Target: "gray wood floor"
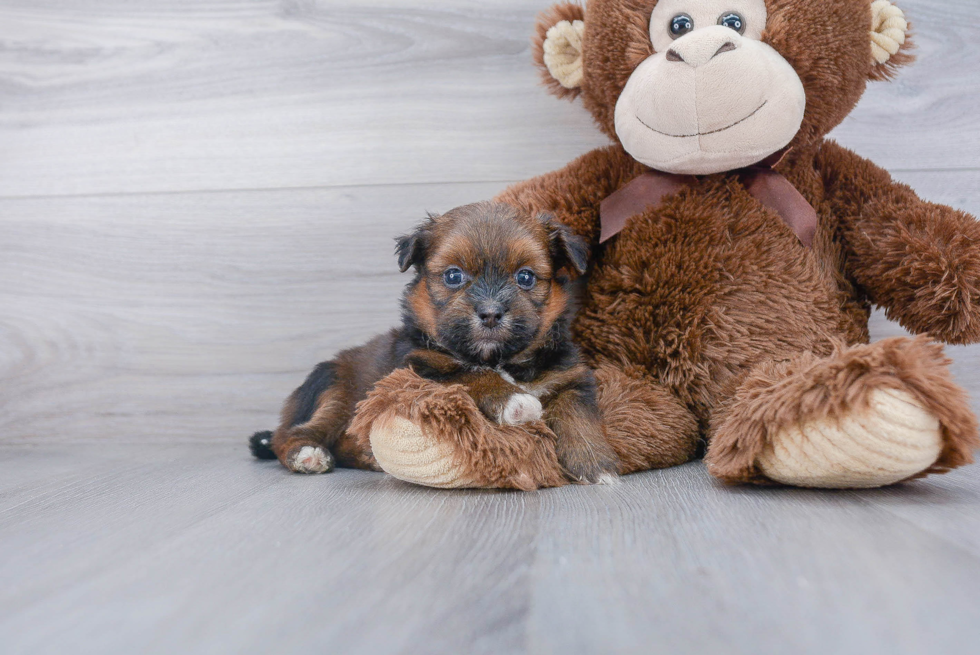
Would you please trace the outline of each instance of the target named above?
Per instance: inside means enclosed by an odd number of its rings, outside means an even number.
[[[307,479],[249,459],[243,437],[273,424],[280,402],[314,363],[395,323],[401,284],[391,256],[392,238],[432,211],[491,196],[509,183],[555,168],[603,141],[580,106],[553,100],[538,87],[527,46],[535,15],[548,0],[265,0],[0,0],[0,653],[271,652],[441,653],[676,652],[871,653],[976,652],[980,638],[980,478],[977,467],[879,492],[723,489],[697,464],[627,477],[618,487],[561,489],[535,493],[445,492],[412,487],[378,474],[348,471]],[[915,23],[919,62],[891,84],[876,84],[834,137],[886,167],[926,197],[980,213],[980,7],[975,0],[901,0]],[[980,347],[950,348],[956,374],[980,410]],[[902,332],[876,314],[874,337]]]

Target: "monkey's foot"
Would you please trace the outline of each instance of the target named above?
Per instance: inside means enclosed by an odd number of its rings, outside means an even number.
[[[706,460],[711,473],[728,482],[777,483],[805,487],[834,488],[861,488],[880,487],[934,473],[942,473],[972,461],[972,450],[978,445],[977,424],[964,391],[952,381],[941,346],[924,337],[887,339],[873,344],[844,347],[823,360],[809,352],[790,360],[760,364],[744,379],[713,435]]]
[[[794,486],[829,488],[863,488],[885,486],[910,478],[929,468],[939,458],[943,445],[940,421],[907,392],[893,389],[876,389],[870,393],[867,407],[853,410],[841,416],[830,416],[781,428],[771,435],[757,461],[758,468],[771,480]]]
[[[440,488],[462,488],[475,486],[464,467],[455,459],[455,450],[450,444],[428,437],[419,425],[405,418],[392,413],[380,418],[374,422],[370,435],[371,446],[376,460],[384,471],[399,479],[421,485]]]

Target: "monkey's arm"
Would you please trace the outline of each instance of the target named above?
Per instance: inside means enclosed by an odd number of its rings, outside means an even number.
[[[611,146],[592,151],[578,158],[563,168],[514,185],[502,192],[495,200],[521,208],[531,213],[550,212],[560,221],[588,241],[590,246],[595,246],[598,241],[600,231],[599,208],[602,201],[641,173],[643,168],[619,146]]]
[[[496,422],[504,423],[504,412],[510,399],[516,394],[524,394],[522,390],[506,381],[497,373],[489,369],[470,369],[450,356],[430,350],[415,350],[406,357],[406,365],[423,378],[446,384],[462,384],[467,388],[467,392],[484,415]]]
[[[832,142],[825,142],[814,162],[823,179],[827,196],[839,221],[846,257],[846,272],[862,287],[872,302],[884,308],[888,316],[912,332],[927,334],[948,343],[960,344],[980,341],[980,225],[973,216],[946,206],[922,201],[908,186],[894,182],[885,170]]]

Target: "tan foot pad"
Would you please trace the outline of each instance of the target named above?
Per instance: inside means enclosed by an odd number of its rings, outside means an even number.
[[[398,479],[420,485],[441,488],[462,488],[475,486],[464,476],[453,456],[454,452],[449,444],[439,442],[426,436],[420,427],[405,418],[390,415],[375,421],[370,432],[370,441],[374,456],[383,470]]]
[[[939,421],[907,392],[890,389],[878,389],[871,393],[868,408],[843,417],[830,417],[785,429],[772,435],[757,464],[763,473],[772,480],[794,486],[826,488],[870,488],[893,484],[922,472],[936,462],[943,447]]]

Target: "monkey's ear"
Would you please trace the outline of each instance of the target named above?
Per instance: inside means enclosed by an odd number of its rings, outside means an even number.
[[[874,0],[870,7],[872,22],[870,35],[871,41],[872,65],[870,75],[871,80],[889,80],[896,74],[897,69],[914,61],[914,56],[908,52],[912,47],[909,24],[903,11],[889,0]]]
[[[573,99],[580,93],[583,77],[583,60],[582,39],[585,28],[585,8],[579,4],[564,3],[552,7],[541,14],[538,18],[536,33],[532,40],[532,48],[535,62],[541,71],[543,83],[557,97]]]
[[[430,215],[429,220],[417,227],[414,232],[396,239],[396,253],[400,270],[403,273],[413,266],[421,267],[424,263],[427,249],[431,240],[431,227],[435,218]]]
[[[579,275],[584,274],[588,268],[590,249],[586,241],[574,233],[566,226],[549,214],[542,214],[539,219],[545,226],[548,231],[550,253],[555,263],[555,270],[569,266]]]

